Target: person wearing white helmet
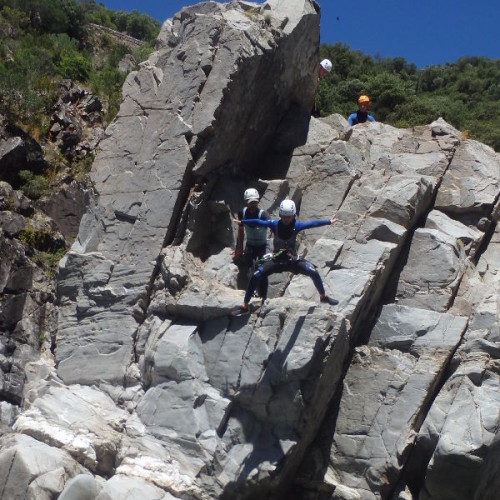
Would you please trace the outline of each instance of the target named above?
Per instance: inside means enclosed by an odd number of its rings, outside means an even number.
[[[332,68],[332,62],[328,59],[324,59],[319,63],[318,74],[317,79],[316,90],[321,80],[325,77],[331,72]],[[320,111],[319,106],[315,97],[313,108],[311,112],[312,116],[316,117],[320,117]]]
[[[257,262],[258,266],[251,278],[245,294],[243,304],[232,312],[235,317],[249,312],[249,302],[260,280],[274,273],[283,272],[290,272],[310,276],[320,296],[320,301],[333,305],[339,304],[337,300],[326,295],[322,280],[315,266],[296,254],[296,239],[299,232],[306,229],[332,224],[337,219],[315,220],[301,222],[296,220],[296,207],[293,200],[286,199],[281,202],[279,209],[279,219],[266,220],[252,219],[234,220],[238,225],[254,224],[271,229],[273,236],[274,251],[272,255],[265,257]]]
[[[328,59],[324,59],[320,62],[320,66],[318,72],[318,78],[319,80],[326,76],[327,74],[331,72],[332,68],[332,62]]]
[[[269,242],[267,234],[268,232],[267,228],[253,224],[249,225],[239,225],[238,230],[236,243],[236,247],[233,253],[233,260],[238,266],[246,279],[244,286],[247,286],[253,272],[255,261],[264,255],[269,252]],[[269,220],[269,213],[259,207],[260,196],[258,192],[255,188],[247,188],[244,193],[244,199],[245,205],[238,213],[238,220],[241,221],[245,219],[254,219]],[[259,295],[264,301],[267,296],[268,284],[267,277],[259,282]],[[245,247],[243,245],[246,236]]]

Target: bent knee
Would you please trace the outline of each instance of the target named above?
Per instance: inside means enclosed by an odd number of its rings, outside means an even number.
[[[317,267],[312,264],[308,262],[305,266],[305,269],[307,273],[311,275],[314,274],[318,274]]]

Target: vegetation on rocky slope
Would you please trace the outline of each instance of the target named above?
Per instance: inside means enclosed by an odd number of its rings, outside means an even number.
[[[105,124],[113,118],[119,107],[124,74],[118,71],[118,63],[129,49],[104,35],[97,46],[88,28],[93,23],[124,32],[146,42],[134,55],[137,61],[143,60],[152,48],[161,25],[149,16],[136,12],[111,11],[93,0],[0,0],[0,112],[11,122],[19,125],[37,139],[47,136],[49,123],[48,118],[57,98],[58,80],[68,78],[85,85],[108,104],[103,116]],[[337,112],[346,116],[356,109],[356,100],[359,94],[368,93],[372,100],[371,110],[377,120],[399,127],[408,127],[430,123],[440,116],[467,135],[500,150],[500,61],[477,57],[463,58],[454,63],[420,69],[400,57],[392,59],[372,58],[339,43],[335,45],[321,45],[321,57],[327,57],[333,61],[333,69],[328,78],[323,79],[318,90],[318,101],[322,116]]]
[[[57,200],[72,199],[74,193],[57,198],[59,190],[73,189],[79,194],[67,213],[80,214],[85,179],[93,160],[93,151],[105,126],[115,117],[121,102],[121,91],[127,71],[150,55],[161,25],[148,16],[135,11],[131,13],[110,10],[92,0],[0,0],[0,136],[5,146],[1,152],[0,181],[0,208],[17,223],[10,229],[4,226],[4,235],[16,243],[12,246],[23,256],[18,258],[44,270],[47,276],[53,277],[57,263],[64,253],[74,234],[62,234],[56,230],[58,221],[41,224],[37,218],[47,204],[58,204]],[[31,200],[22,202],[30,207],[29,213],[18,208],[15,203],[2,203],[3,195],[13,188]],[[96,31],[91,24],[97,24],[138,39],[128,44],[116,36]],[[125,69],[119,67],[122,60],[128,61]],[[134,57],[123,59],[127,52]]]
[[[121,99],[121,89],[125,75],[118,70],[118,63],[129,48],[104,35],[97,45],[89,27],[91,23],[103,25],[144,41],[144,46],[134,52],[136,61],[142,61],[152,49],[154,41],[160,29],[160,24],[148,16],[135,11],[131,13],[109,10],[92,0],[78,2],[73,0],[0,0],[0,111],[10,122],[19,124],[36,138],[42,138],[48,134],[48,117],[57,99],[58,80],[71,79],[85,85],[95,94],[108,103],[105,121],[110,121],[117,112]]]

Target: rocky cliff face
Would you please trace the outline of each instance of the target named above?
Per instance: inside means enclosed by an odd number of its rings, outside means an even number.
[[[23,400],[2,406],[1,419],[10,429],[0,437],[0,489],[2,498],[118,499],[303,498],[369,499],[373,498],[472,499],[496,498],[498,469],[499,386],[500,158],[491,148],[466,139],[440,118],[428,126],[403,131],[377,122],[349,128],[344,117],[310,118],[318,56],[319,10],[311,0],[269,0],[266,5],[205,3],[185,10],[164,23],[155,52],[140,70],[129,75],[120,112],[101,142],[91,173],[94,189],[75,244],[59,264],[53,364],[46,353],[26,364]],[[341,301],[336,307],[320,304],[313,285],[303,276],[276,275],[272,277],[270,298],[262,305],[255,299],[251,316],[231,319],[227,313],[243,299],[230,253],[234,242],[233,214],[241,207],[243,189],[257,186],[262,196],[261,205],[276,216],[278,203],[287,196],[296,202],[301,220],[338,217],[334,225],[304,232],[299,248],[318,268],[328,293]]]

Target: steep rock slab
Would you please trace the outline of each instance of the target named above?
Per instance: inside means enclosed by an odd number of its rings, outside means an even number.
[[[468,327],[461,345],[454,360],[452,375],[441,390],[429,412],[418,435],[407,472],[409,484],[419,485],[425,481],[421,496],[425,498],[438,498],[449,491],[456,499],[475,498],[488,498],[493,490],[491,479],[498,470],[496,444],[500,414],[498,410],[498,361],[500,357],[500,283],[499,279],[500,265],[500,231],[497,225],[485,252],[481,256],[476,266],[470,266],[464,275],[451,311],[470,315]]]
[[[467,353],[485,352],[493,359],[500,359],[500,226],[497,225],[486,249],[481,255],[476,267],[470,267],[464,277],[463,284],[459,290],[452,310],[467,312],[470,316],[469,326],[464,343],[461,347],[460,352]]]
[[[56,498],[63,489],[65,482],[78,474],[84,473],[85,469],[80,465],[66,452],[55,447],[50,446],[31,437],[20,434],[6,434],[0,438],[0,497],[15,500],[29,498]]]
[[[222,389],[234,393],[233,404],[216,458],[220,470],[216,477],[228,496],[281,490],[300,461],[333,394],[348,352],[349,344],[345,321],[339,316],[333,316],[321,306],[316,308],[296,300],[273,299],[261,312],[257,325],[250,326],[234,323],[221,344],[218,336],[206,343],[212,354],[219,353],[214,367],[228,367],[222,374],[218,368],[218,381]],[[239,370],[230,369],[235,362],[241,365]],[[239,344],[244,350],[240,355],[236,349]],[[219,344],[220,348],[213,349],[212,344]]]
[[[425,484],[418,497],[427,500],[450,496],[459,500],[474,498],[479,486],[491,472],[491,465],[488,465],[487,458],[490,453],[494,457],[495,451],[492,446],[497,435],[500,418],[500,403],[498,362],[490,361],[486,355],[480,356],[476,355],[463,362],[446,383],[432,407],[419,435],[419,452],[433,450],[431,459],[425,474]]]
[[[341,203],[336,215],[339,221],[325,230],[321,238],[312,248],[309,255],[314,256],[317,261],[328,264],[321,269],[327,289],[334,290],[333,295],[341,299],[340,306],[352,325],[349,334],[353,344],[369,337],[368,327],[391,278],[396,275],[398,259],[416,225],[432,208],[433,199],[447,169],[453,153],[453,148],[458,142],[455,136],[435,136],[434,127],[423,127],[415,131],[393,130],[384,124],[373,126],[355,127],[348,141],[356,145],[368,167],[360,170]],[[324,466],[315,457],[316,445],[303,463],[302,470],[309,470],[305,475],[318,473]],[[289,293],[307,295],[313,290],[303,277],[295,277],[288,289]],[[431,388],[436,385],[452,349],[450,349],[426,388]],[[327,241],[334,242],[344,241],[334,258],[321,250],[328,248]],[[346,497],[359,495],[359,491],[351,490],[339,478],[335,488],[346,488]],[[325,429],[334,427],[335,409],[326,418]],[[405,449],[406,455],[411,447],[410,438]],[[407,375],[411,386],[413,378],[410,370]],[[385,473],[374,466],[375,475]],[[321,431],[319,441],[323,439],[331,440],[331,435],[325,439]],[[390,479],[394,485],[398,475]],[[320,205],[320,199],[315,201],[316,206]],[[404,465],[404,460],[399,465],[399,470]],[[321,154],[316,152],[314,160]],[[422,410],[416,405],[418,413]],[[404,158],[406,165],[401,165]]]
[[[16,421],[14,428],[17,432],[29,435],[52,446],[63,449],[84,466],[94,472],[102,474],[111,474],[114,470],[116,454],[121,442],[121,430],[126,421],[128,414],[123,410],[117,408],[109,396],[98,390],[83,386],[66,387],[62,386],[49,386],[45,394],[35,400],[29,409],[23,412]]]
[[[348,348],[348,341],[339,342],[328,357],[327,365],[335,367],[333,379],[327,376],[305,383],[310,369],[297,371],[298,376],[282,374],[283,368],[273,370],[276,361],[283,362],[282,348],[272,344],[247,345],[246,336],[239,335],[222,348],[218,341],[227,338],[222,332],[228,328],[228,319],[210,320],[210,331],[217,346],[215,358],[209,357],[210,381],[216,387],[210,387],[203,372],[195,342],[177,344],[178,340],[197,337],[196,327],[179,336],[183,329],[168,320],[164,323],[153,315],[151,324],[140,330],[137,354],[144,357],[141,366],[146,379],[152,386],[140,401],[138,410],[148,429],[158,440],[168,443],[168,448],[181,464],[198,459],[198,464],[190,474],[191,482],[205,466],[223,471],[215,476],[207,476],[211,491],[220,493],[222,487],[228,492],[281,488],[284,483],[279,471],[284,464],[287,479],[292,476],[317,430],[335,389],[332,380],[338,379]],[[352,180],[363,173],[350,171],[346,157],[356,158],[355,149],[334,146],[323,168],[314,169],[325,158],[317,153],[307,169],[287,186],[305,206],[315,207],[327,215],[330,211],[328,196],[320,200],[318,186],[325,181],[322,171],[346,175],[345,190],[341,198],[350,197],[344,214],[357,213],[356,219],[343,220],[333,228],[327,229],[316,246],[316,235],[302,241],[320,261],[348,270],[361,272],[356,300],[351,306],[360,321],[365,317],[367,295],[371,295],[370,304],[375,303],[394,263],[395,249],[403,244],[406,232],[427,209],[438,179],[396,173],[372,172],[357,186]],[[220,293],[231,281],[223,265],[230,259],[227,251],[210,257],[205,264],[188,256],[182,246],[165,250],[160,281],[154,287],[168,293],[155,295],[148,312],[162,316],[174,313],[189,317],[199,311],[198,319],[208,319],[210,314],[224,314],[224,298]],[[313,342],[314,330],[307,321],[299,330],[303,334],[290,344],[293,352],[301,353],[297,359],[305,367],[315,360],[317,340]],[[274,324],[267,319],[265,331],[281,332],[283,316],[277,313]],[[161,355],[172,351],[170,345],[176,345],[174,352],[185,352],[193,366],[183,364],[184,356],[174,359]],[[330,234],[332,229],[349,241],[344,246]],[[102,282],[106,281],[110,266],[104,259]],[[275,202],[281,191],[272,187],[272,195],[263,194]],[[102,289],[100,282],[91,279],[89,285],[98,292]],[[229,370],[218,385],[219,372],[225,365]],[[272,360],[266,375],[261,380],[262,366]],[[222,395],[230,396],[234,404],[220,403]],[[94,308],[83,300],[81,305],[83,313]],[[329,161],[338,161],[341,168],[330,170]],[[276,376],[285,376],[285,384],[276,386]],[[241,358],[246,360],[241,371],[234,366]],[[343,288],[350,291],[352,283],[350,279]],[[67,283],[68,291],[74,289],[71,279]],[[375,216],[366,218],[366,212],[372,210]],[[284,421],[282,407],[289,408]],[[306,414],[316,417],[301,421]],[[304,386],[308,387],[306,397],[302,394]],[[188,442],[192,444],[188,448],[179,446]],[[322,372],[319,366],[310,373]],[[323,319],[321,312],[318,316],[319,325]],[[358,231],[365,223],[368,229]],[[358,197],[365,189],[367,195]],[[394,148],[394,140],[388,143]]]
[[[430,209],[433,194],[440,179],[425,176],[402,174],[374,170],[364,173],[351,186],[335,216],[340,220],[327,229],[322,238],[322,247],[325,241],[344,241],[342,248],[334,261],[324,253],[318,255],[317,262],[326,262],[321,270],[326,287],[332,295],[339,298],[352,324],[369,319],[370,312],[376,305],[392,273],[410,232],[421,216]],[[298,286],[289,288],[291,294],[301,293],[305,295],[312,292],[311,284],[305,284],[303,277],[297,277]],[[315,257],[319,248],[313,247],[311,254]],[[354,340],[359,334],[353,333]]]
[[[456,218],[465,218],[466,223],[476,223],[482,217],[488,216],[492,208],[499,198],[500,192],[500,163],[498,156],[492,148],[478,142],[468,140],[461,143],[454,156],[449,169],[443,180],[439,193],[436,199],[436,208]]]
[[[421,305],[430,309],[451,307],[452,312],[469,315],[469,324],[462,343],[452,365],[453,373],[442,389],[431,407],[420,432],[407,471],[408,482],[418,491],[425,477],[424,487],[419,495],[423,498],[437,498],[450,494],[455,498],[470,498],[492,470],[485,460],[487,456],[496,454],[494,449],[490,451],[500,419],[497,406],[498,392],[499,324],[498,281],[498,226],[492,234],[487,231],[491,222],[496,222],[499,194],[498,178],[500,171],[497,156],[488,148],[467,140],[458,150],[443,181],[444,194],[440,197],[439,191],[436,202],[453,220],[437,212],[431,214],[426,225],[455,240],[453,251],[445,252],[435,244],[430,252],[441,252],[441,266],[437,265],[440,259],[429,259],[429,252],[423,252],[418,240],[410,252],[409,265],[404,269],[398,291],[407,291],[408,279],[415,285],[426,281],[427,292],[418,291],[413,298],[400,296],[400,303],[417,300]],[[453,253],[456,265],[450,267],[445,264]],[[483,254],[476,254],[484,242],[489,244]],[[443,270],[456,268],[446,279]],[[439,282],[432,279],[438,276],[445,278]],[[452,200],[447,207],[443,200]],[[424,271],[417,277],[416,270]],[[413,261],[418,253],[422,257]],[[477,265],[471,263],[479,257]],[[439,300],[447,295],[449,299]]]
[[[400,303],[442,311],[446,311],[450,306],[466,267],[468,259],[474,258],[477,250],[480,246],[490,223],[493,209],[500,196],[500,163],[495,153],[491,149],[473,141],[464,141],[458,148],[444,176],[436,198],[436,207],[449,215],[448,217],[437,210],[431,213],[425,229],[418,229],[413,239],[407,265],[401,275],[397,293]]]
[[[443,312],[449,309],[453,295],[457,288],[466,266],[466,255],[461,249],[458,240],[438,230],[430,229],[418,229],[412,240],[408,263],[401,274],[397,292],[398,303]]]
[[[374,269],[391,269],[383,263],[395,259],[406,238],[407,230],[413,226],[421,215],[427,212],[440,177],[423,176],[417,173],[402,174],[383,170],[369,171],[370,165],[361,158],[370,154],[370,140],[363,141],[363,154],[354,145],[338,140],[338,133],[332,126],[313,119],[310,124],[314,132],[309,135],[307,144],[294,150],[286,179],[259,181],[264,207],[273,213],[285,195],[295,199],[302,220],[313,218],[331,218],[333,213],[341,220],[331,228],[319,228],[305,231],[299,235],[299,253],[310,255],[313,263],[317,264],[323,277],[330,275],[325,281],[329,293],[339,296],[355,282],[359,282],[359,291],[353,294],[359,296]],[[208,227],[221,227],[217,234],[220,242],[224,233],[230,230],[231,220],[227,205],[237,211],[234,195],[218,186],[213,192],[217,202],[194,192],[187,213],[186,236],[175,252],[167,251],[161,266],[163,279],[155,284],[155,289],[162,291],[153,298],[155,313],[179,314],[185,317],[211,318],[241,299],[224,287],[235,286],[231,276],[236,270],[228,261],[227,248],[201,262],[191,258],[184,252],[191,246],[198,247],[200,241],[210,241],[216,234],[207,232]],[[384,134],[389,137],[386,158],[393,158],[396,145],[398,153],[410,148],[399,145],[399,139],[414,137],[407,131],[399,131],[387,125],[379,125],[374,136],[379,142],[378,151],[382,150]],[[442,176],[447,164],[447,154],[436,150],[431,156],[425,153],[417,155],[423,168]],[[297,277],[289,290],[294,296],[316,300],[316,294],[309,279]],[[282,294],[287,286],[288,277],[272,276],[272,293]],[[413,140],[418,144],[436,143],[428,127],[426,136],[423,132]],[[343,257],[336,263],[340,241],[347,240],[343,252],[351,257]],[[377,266],[377,254],[388,253]],[[365,137],[371,137],[372,131],[369,127],[363,132]],[[342,280],[344,269],[349,269],[351,275]],[[314,246],[319,237],[321,242],[316,251]],[[355,258],[357,250],[363,253],[363,257]],[[378,244],[375,240],[384,241],[388,244]],[[358,277],[360,267],[365,271]]]
[[[280,481],[278,470],[279,463],[287,459],[312,423],[320,419],[312,417],[327,405],[341,371],[349,345],[342,319],[333,317],[324,307],[312,307],[308,302],[273,299],[255,317],[230,320],[226,317],[206,321],[198,334],[196,327],[150,318],[149,336],[140,342],[142,367],[151,386],[139,403],[137,411],[149,434],[165,444],[172,456],[181,463],[191,464],[182,470],[195,485],[202,476],[205,491],[218,498],[225,489],[229,495],[277,487]],[[247,466],[255,470],[249,477]],[[322,372],[321,384],[317,383]]]
[[[331,349],[322,345],[321,325],[328,324],[328,313],[320,307],[314,307],[317,297],[309,278],[294,277],[286,290],[286,299],[272,299],[247,320],[212,319],[207,314],[222,315],[225,307],[227,276],[217,262],[227,262],[230,256],[226,250],[212,256],[203,263],[192,259],[185,253],[186,243],[165,252],[161,278],[155,284],[156,293],[151,303],[152,324],[161,325],[161,315],[174,312],[186,318],[203,315],[208,319],[201,331],[206,372],[213,388],[233,402],[211,424],[216,451],[210,460],[208,426],[200,427],[199,417],[190,409],[198,400],[200,413],[204,412],[204,403],[214,400],[207,392],[186,396],[187,380],[178,381],[178,371],[168,373],[165,382],[159,380],[140,405],[142,418],[159,440],[188,440],[200,456],[204,456],[221,472],[203,479],[218,493],[222,487],[227,495],[263,494],[270,489],[282,492],[286,490],[309,444],[316,435],[333,393],[338,375],[328,378],[325,367],[334,365],[340,371],[346,355],[380,297],[410,228],[430,209],[434,191],[448,163],[445,153],[433,155],[422,154],[422,168],[426,165],[439,177],[424,176],[419,173],[402,174],[383,170],[355,170],[350,167],[360,156],[355,147],[334,141],[335,129],[328,127],[310,138],[321,143],[309,143],[299,148],[296,156],[302,156],[304,169],[295,171],[294,176],[281,185],[296,201],[302,215],[330,217],[334,206],[340,221],[333,226],[315,231],[301,239],[300,250],[318,264],[328,290],[344,300],[339,308],[360,326],[354,330],[346,323],[346,334]],[[170,394],[184,395],[190,402],[184,410],[182,419],[174,417],[167,405],[155,403],[155,394],[162,394],[161,401]],[[271,189],[260,189],[273,208],[279,201],[280,190],[269,181],[261,181]],[[205,382],[199,368],[183,370],[196,378],[188,386],[204,387]],[[159,334],[168,337],[171,326],[165,325],[161,331],[154,329],[151,342],[144,337],[144,346],[153,345]],[[391,158],[399,137],[407,137],[408,132],[394,133],[394,138],[388,141],[387,157]],[[338,184],[344,189],[333,203],[327,186]],[[196,231],[204,231],[199,222],[188,226],[193,232],[186,235],[192,242]],[[147,420],[147,414],[154,406],[157,419]],[[218,200],[232,200],[220,191]],[[423,142],[434,142],[430,132]],[[149,363],[154,363],[153,346]],[[201,437],[193,441],[192,432]],[[172,351],[183,353],[184,349],[176,348]],[[192,360],[200,358],[191,351]],[[390,135],[393,128],[384,126]],[[305,418],[312,413],[316,418]]]
[[[466,327],[467,319],[446,314],[432,313],[423,315],[423,310],[401,306],[389,305],[384,307],[372,333],[369,344],[357,348],[344,380],[338,411],[327,416],[312,448],[303,463],[296,482],[303,498],[316,498],[319,478],[324,482],[318,489],[325,494],[332,493],[334,498],[351,499],[389,498],[395,490],[411,450],[415,434],[419,427],[427,406]]]
[[[420,424],[422,413],[463,333],[468,319],[447,314],[425,313],[418,309],[391,305],[384,307],[367,346],[358,348],[345,379],[339,413],[332,442],[326,480],[334,486],[339,484],[360,491],[360,498],[385,498],[394,489],[412,446],[414,435]]]
[[[377,307],[399,252],[422,214],[427,213],[459,136],[443,121],[409,132],[378,124],[356,127],[349,136],[341,119],[313,121],[308,143],[292,154],[292,162],[284,178],[264,181],[264,199],[273,205],[287,194],[297,201],[303,219],[329,216],[338,210],[339,224],[305,234],[300,246],[320,268],[328,290],[343,296],[337,315],[317,303],[310,282],[299,277],[283,281],[284,299],[273,299],[249,318],[231,320],[225,316],[232,299],[240,298],[234,290],[234,268],[230,262],[230,211],[215,193],[231,171],[254,173],[250,145],[239,143],[232,158],[222,132],[237,135],[239,123],[217,103],[237,103],[245,94],[243,76],[224,80],[228,68],[212,65],[212,56],[231,46],[241,29],[249,40],[256,31],[293,34],[303,15],[267,21],[260,9],[241,5],[245,13],[223,10],[224,27],[209,17],[222,8],[208,3],[198,9],[187,9],[173,22],[165,23],[157,54],[127,84],[127,97],[116,123],[127,124],[126,132],[111,128],[93,177],[98,188],[76,244],[61,266],[59,288],[62,309],[59,371],[65,382],[98,383],[133,414],[117,409],[111,399],[94,388],[83,398],[79,387],[47,388],[18,421],[20,430],[68,449],[92,471],[116,474],[104,485],[86,484],[91,492],[98,486],[106,496],[203,498],[249,496],[290,488],[297,469],[329,408],[351,346],[367,333],[371,311]],[[489,336],[465,372],[464,364],[455,372],[484,387],[468,401],[483,397],[487,401],[470,429],[477,438],[470,448],[447,447],[447,442],[464,438],[436,418],[443,435],[433,436],[427,491],[440,496],[437,477],[452,477],[454,453],[458,450],[473,478],[464,479],[465,492],[494,472],[496,415],[496,363],[487,358],[496,352],[494,299],[484,294],[468,347],[474,349],[484,327]],[[408,451],[409,440],[397,441],[400,435],[410,436],[421,416],[408,415],[406,405],[391,412],[386,406],[397,398],[388,397],[377,414],[391,422],[382,442],[370,433],[365,447],[371,451],[368,483],[381,491],[391,488]],[[400,392],[417,407],[409,392],[422,386],[409,373],[409,368],[428,361],[412,343],[420,345],[414,334],[393,340],[361,349],[383,368],[388,396]],[[475,229],[436,216],[431,224],[447,227],[442,237],[466,246],[479,240]],[[190,35],[225,41],[208,51],[188,42]],[[54,495],[66,479],[61,472],[40,479]],[[275,136],[285,157],[290,154],[284,119]],[[208,206],[210,216],[201,221],[182,219],[199,200],[207,202],[193,210],[197,216]],[[337,496],[369,492],[362,486],[357,492],[328,478]],[[246,77],[263,73],[252,55],[240,73]],[[443,409],[460,412],[467,404],[452,409],[453,390],[438,397]],[[312,6],[307,1],[271,2],[277,12],[290,6]],[[207,234],[213,237],[204,254],[190,255]],[[247,128],[269,118],[259,111],[244,124]],[[181,245],[159,250],[161,236],[169,242],[175,236]],[[434,317],[419,310],[409,323],[420,334],[419,316]],[[172,71],[179,86],[168,91],[167,69]],[[70,407],[68,422],[55,402],[66,402]],[[200,183],[187,194],[193,167]],[[257,151],[271,141],[266,133],[254,145]],[[80,430],[79,417],[88,416],[92,428]],[[88,455],[78,448],[80,438],[89,438]],[[434,386],[438,377],[424,378],[424,390]],[[165,136],[157,132],[150,119],[165,125]],[[150,284],[155,287],[155,295],[146,313]],[[188,73],[195,85],[189,87],[179,76]],[[167,210],[166,220],[157,216],[155,206]],[[487,456],[484,466],[466,462]],[[154,285],[156,258],[163,259]],[[134,142],[134,131],[143,134],[139,145]],[[270,55],[263,44],[257,57]],[[228,82],[221,93],[216,81]],[[461,386],[474,393],[467,379]],[[388,367],[402,367],[395,376]],[[481,202],[488,214],[492,203]],[[291,64],[280,72],[298,70]],[[236,30],[227,38],[226,26]],[[167,100],[175,93],[183,99]],[[277,68],[264,64],[271,74]]]
[[[155,273],[156,261],[165,242],[173,237],[179,213],[191,186],[191,173],[206,175],[225,166],[250,171],[254,168],[253,161],[271,141],[277,125],[293,103],[309,110],[314,87],[315,58],[319,36],[319,19],[315,4],[308,0],[299,0],[292,2],[269,1],[266,8],[271,24],[266,23],[260,6],[208,3],[185,9],[164,26],[157,50],[140,70],[128,76],[124,89],[124,101],[114,122],[107,130],[91,172],[96,194],[82,222],[77,241],[62,264],[59,281],[60,303],[58,346],[56,352],[59,374],[67,383],[122,382],[127,378],[126,367],[133,359],[133,343],[138,321],[142,318],[147,301],[148,287]],[[94,283],[94,265],[109,263],[109,270]],[[91,275],[80,273],[81,266],[88,268]]]
[[[339,220],[332,228],[319,228],[306,231],[299,236],[300,252],[317,265],[323,277],[328,292],[338,298],[352,291],[353,285],[359,282],[358,292],[353,295],[361,296],[371,272],[387,268],[390,273],[392,264],[386,266],[390,256],[395,257],[399,250],[393,244],[402,246],[409,228],[413,227],[420,216],[429,210],[434,191],[448,165],[448,153],[441,150],[429,127],[421,129],[417,135],[382,124],[354,129],[349,142],[338,141],[343,118],[336,115],[337,120],[311,120],[307,143],[294,150],[287,174],[289,196],[294,199],[300,209],[300,219],[331,218],[334,213]],[[297,297],[316,298],[316,293],[308,278],[296,277],[286,291]],[[414,168],[404,173],[388,168],[395,157],[403,154],[413,159]],[[376,256],[387,252],[378,265]],[[342,252],[338,251],[340,241],[344,241]],[[373,240],[387,241],[388,245],[380,244]],[[315,243],[319,237],[321,241],[316,250]],[[414,153],[421,146],[422,153]],[[357,250],[364,255],[356,257]],[[421,173],[433,173],[435,177]],[[384,287],[380,283],[379,292]]]

